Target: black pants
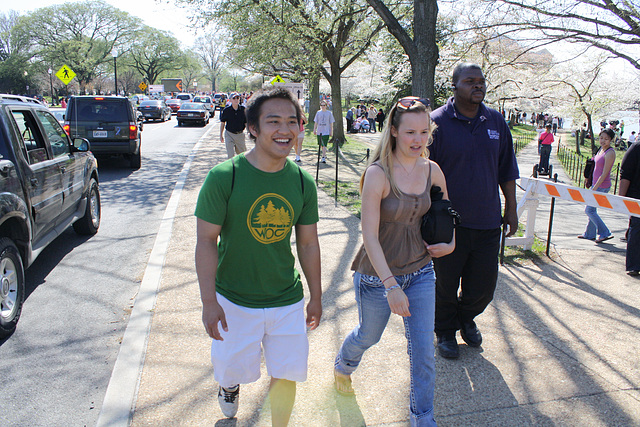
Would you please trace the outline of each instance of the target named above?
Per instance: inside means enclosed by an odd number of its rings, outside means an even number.
[[[439,335],[446,333],[454,333],[459,330],[462,324],[472,322],[475,317],[484,311],[493,298],[497,280],[498,266],[498,257],[501,233],[500,228],[487,230],[477,230],[461,227],[457,227],[456,232],[456,248],[452,253],[444,257],[433,260],[436,274],[436,291],[435,332]]]
[[[626,271],[640,271],[640,218],[631,216],[627,240],[626,263]]]
[[[546,172],[548,171],[550,155],[552,150],[552,146],[548,145],[542,144],[540,148],[540,162],[538,171],[540,172],[544,171]]]

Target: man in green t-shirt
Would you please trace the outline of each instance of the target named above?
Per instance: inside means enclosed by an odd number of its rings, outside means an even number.
[[[318,212],[316,188],[312,177],[287,158],[298,138],[301,109],[288,90],[277,89],[253,95],[246,110],[248,128],[255,143],[254,148],[214,167],[207,176],[200,192],[195,213],[197,221],[196,267],[203,306],[203,323],[208,334],[213,338],[211,354],[215,379],[219,382],[218,400],[225,417],[235,417],[238,407],[239,385],[256,381],[260,376],[260,355],[263,347],[267,371],[271,377],[270,398],[273,425],[287,426],[294,402],[296,382],[306,380],[308,351],[306,328],[314,329],[318,326],[322,312],[321,298],[320,251],[317,233]],[[295,260],[290,246],[291,230],[295,226],[298,257],[309,287],[310,298],[305,319],[303,292],[301,278],[294,266]]]

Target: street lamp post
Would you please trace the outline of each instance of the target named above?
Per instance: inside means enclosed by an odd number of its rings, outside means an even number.
[[[25,69],[24,74],[26,87],[26,91],[25,95],[29,96],[28,95],[29,87],[27,79],[28,75],[28,73]]]
[[[115,93],[116,97],[118,95],[117,78],[117,59],[118,53],[117,49],[113,49],[111,53],[113,57],[114,61],[114,65],[115,85]]]
[[[50,87],[51,91],[50,92],[51,100],[51,104],[54,105],[55,105],[54,98],[52,82],[52,74],[53,70],[50,68],[49,67],[48,72],[50,79]]]
[[[194,88],[194,93],[195,91],[197,95],[197,81],[194,80],[193,84]]]

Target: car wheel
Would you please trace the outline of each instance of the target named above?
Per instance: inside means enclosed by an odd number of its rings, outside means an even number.
[[[100,225],[101,213],[100,193],[97,182],[92,178],[89,183],[89,190],[86,197],[87,202],[84,216],[72,224],[76,233],[83,235],[92,235],[96,234]]]
[[[25,293],[24,273],[22,260],[17,248],[11,239],[3,237],[0,241],[0,338],[4,338],[9,336],[14,332],[21,313],[22,305],[24,301]]]

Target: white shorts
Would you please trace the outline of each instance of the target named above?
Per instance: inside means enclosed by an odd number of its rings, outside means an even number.
[[[215,379],[222,387],[230,387],[237,384],[244,384],[256,381],[260,378],[261,353],[263,348],[268,375],[274,378],[300,382],[306,380],[309,348],[304,311],[304,299],[289,306],[270,308],[248,308],[234,304],[221,295],[217,294],[218,302],[224,310],[227,322],[228,332],[223,331],[219,324],[219,329],[224,341],[212,340],[211,357]]]

